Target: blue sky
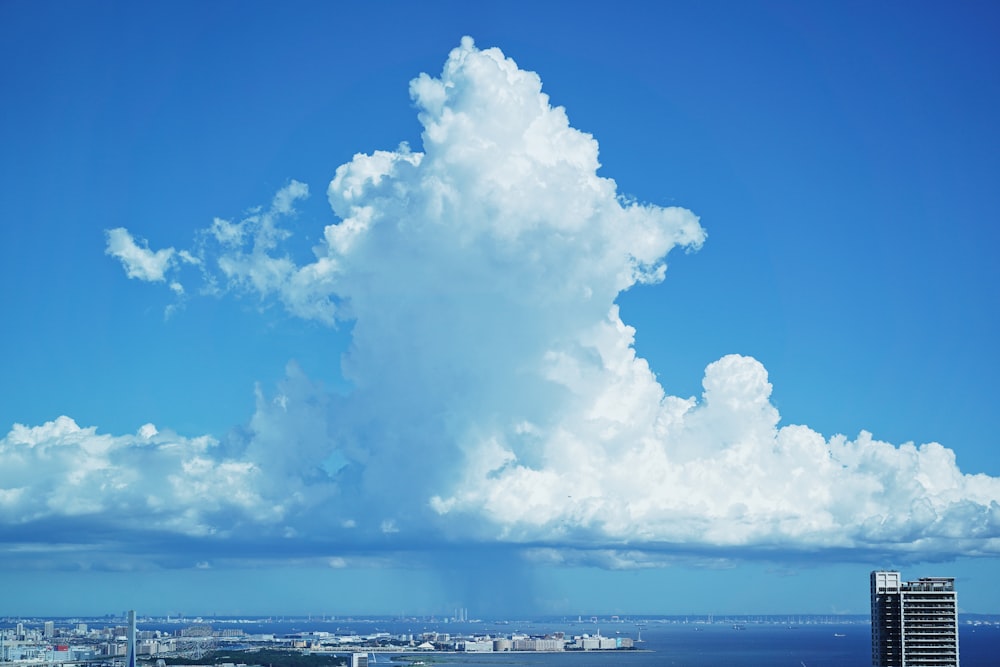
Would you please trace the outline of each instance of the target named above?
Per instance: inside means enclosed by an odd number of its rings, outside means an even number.
[[[963,609],[996,612],[1000,547],[1000,464],[994,436],[1000,272],[994,259],[999,163],[997,9],[988,3],[828,3],[633,3],[377,4],[11,3],[0,4],[2,87],[0,330],[0,613],[101,613],[133,606],[154,613],[444,613],[463,605],[473,613],[865,613],[869,569],[896,566],[908,577],[957,575]],[[498,596],[494,580],[525,582]]]

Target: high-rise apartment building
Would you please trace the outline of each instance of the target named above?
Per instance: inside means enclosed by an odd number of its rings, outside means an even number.
[[[922,578],[916,581],[903,582],[898,571],[873,571],[870,576],[871,592],[872,667],[959,667],[957,600],[953,578]]]

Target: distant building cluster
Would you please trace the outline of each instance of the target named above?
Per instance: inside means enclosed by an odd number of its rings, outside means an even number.
[[[313,653],[350,654],[360,651],[371,652],[442,651],[474,653],[594,651],[628,649],[635,648],[633,639],[628,637],[602,637],[599,632],[568,637],[562,632],[537,634],[517,633],[502,635],[478,634],[470,635],[436,632],[391,635],[385,631],[362,635],[317,631],[278,636],[271,634],[248,634],[238,628],[215,629],[208,623],[192,623],[173,632],[137,630],[134,612],[127,612],[127,624],[91,629],[84,623],[56,626],[54,621],[45,621],[33,628],[19,622],[14,628],[0,629],[0,662],[54,665],[91,662],[135,667],[136,661],[171,657],[200,656],[204,652],[228,646],[287,649]],[[467,612],[462,609],[455,619],[467,619]]]
[[[471,653],[502,652],[551,652],[581,650],[613,650],[634,648],[634,640],[628,637],[604,637],[585,634],[567,638],[561,631],[549,634],[533,635],[515,633],[503,636],[493,636],[487,635],[468,637],[452,637],[445,635],[420,637],[424,640],[415,646],[419,649],[446,650]]]
[[[54,621],[46,621],[39,627],[28,627],[23,623],[18,623],[14,628],[0,629],[0,662],[39,662],[59,664],[70,662],[96,662],[127,658],[129,646],[128,626],[112,626],[89,630],[87,623],[77,623],[69,627],[57,627]],[[145,657],[174,654],[194,649],[196,639],[209,640],[244,637],[243,630],[236,629],[212,630],[211,626],[195,625],[180,629],[173,634],[160,631],[137,631],[135,638],[135,655]]]
[[[557,632],[533,635],[522,633],[513,633],[505,635],[461,635],[434,631],[415,634],[405,634],[393,635],[382,632],[365,635],[341,635],[325,632],[300,633],[283,639],[269,638],[272,643],[284,643],[293,648],[306,649],[312,653],[341,652],[348,648],[366,647],[381,651],[406,651],[411,650],[448,651],[472,653],[501,652],[536,652],[610,650],[635,648],[633,638],[617,636],[613,637],[585,634],[569,637],[562,632]],[[256,640],[258,636],[249,634],[245,639]]]

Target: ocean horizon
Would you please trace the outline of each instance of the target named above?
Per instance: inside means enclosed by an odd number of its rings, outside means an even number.
[[[568,637],[582,634],[632,638],[637,641],[634,650],[481,653],[408,651],[374,654],[376,664],[404,666],[416,662],[467,667],[860,667],[870,666],[870,625],[864,616],[788,616],[733,616],[712,618],[701,616],[658,618],[629,617],[615,622],[603,617],[599,621],[556,619],[458,622],[430,617],[401,619],[365,618],[330,618],[240,619],[220,617],[190,617],[182,619],[139,621],[139,630],[159,630],[172,633],[184,626],[198,622],[243,630],[248,634],[273,634],[277,636],[313,632],[367,635],[380,631],[395,636],[435,632],[456,635],[488,635],[495,637],[518,633],[534,635],[562,632]],[[964,667],[996,667],[1000,662],[1000,621],[997,616],[971,616],[960,624],[960,664]],[[119,624],[120,618],[90,619],[94,626]],[[0,628],[11,627],[10,616],[0,621]]]
[[[545,619],[517,621],[460,622],[428,619],[347,619],[274,621],[244,626],[245,632],[285,634],[320,631],[365,634],[384,632],[395,635],[435,632],[457,635],[508,635],[515,632],[533,635],[564,632],[567,637],[584,634],[639,639],[634,650],[501,653],[420,652],[411,650],[400,654],[376,654],[376,664],[407,664],[390,657],[404,655],[429,663],[473,667],[863,667],[871,665],[871,631],[867,616],[730,616],[691,616],[660,618],[629,617],[616,622],[603,618],[595,622],[589,620]],[[962,619],[959,630],[960,664],[964,667],[997,667],[1000,663],[1000,617],[989,615],[971,615]],[[177,624],[140,623],[140,629],[177,629]],[[219,619],[201,618],[205,623],[223,622]],[[228,622],[227,627],[242,627],[241,623]]]

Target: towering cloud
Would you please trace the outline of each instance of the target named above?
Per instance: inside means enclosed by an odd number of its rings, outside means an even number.
[[[339,363],[353,388],[348,396],[327,395],[293,367],[275,397],[260,396],[254,419],[219,442],[160,435],[151,427],[138,435],[112,439],[63,419],[34,429],[19,426],[0,443],[0,457],[26,462],[43,450],[65,462],[48,478],[15,481],[0,470],[0,514],[9,522],[30,503],[43,518],[83,512],[101,520],[112,498],[129,499],[134,517],[158,517],[159,508],[182,510],[178,526],[154,522],[158,530],[248,539],[281,536],[301,555],[336,555],[387,547],[415,550],[432,543],[506,543],[542,557],[625,566],[655,563],[676,553],[721,554],[826,550],[930,556],[1000,553],[1000,478],[962,474],[951,451],[937,444],[893,446],[869,436],[826,438],[805,426],[781,426],[765,368],[752,358],[732,354],[707,365],[701,397],[670,397],[634,348],[634,330],[621,320],[615,301],[624,289],[665,279],[667,253],[676,248],[697,249],[707,236],[692,212],[625,200],[613,180],[598,175],[598,142],[570,126],[565,110],[551,105],[536,74],[521,70],[497,49],[478,50],[468,37],[450,55],[439,78],[421,74],[409,87],[423,126],[422,147],[360,154],[337,169],[326,193],[335,216],[308,262],[296,262],[282,246],[290,233],[280,224],[309,189],[294,180],[266,207],[237,222],[219,219],[202,232],[184,264],[134,243],[126,230],[108,231],[108,252],[122,259],[130,276],[156,281],[196,266],[215,291],[243,290],[276,300],[298,317],[352,325],[353,343]],[[154,460],[170,479],[223,479],[240,493],[199,504],[197,483],[149,498],[139,493],[139,457]],[[68,487],[79,452],[118,450],[89,476],[115,464],[119,487]]]

